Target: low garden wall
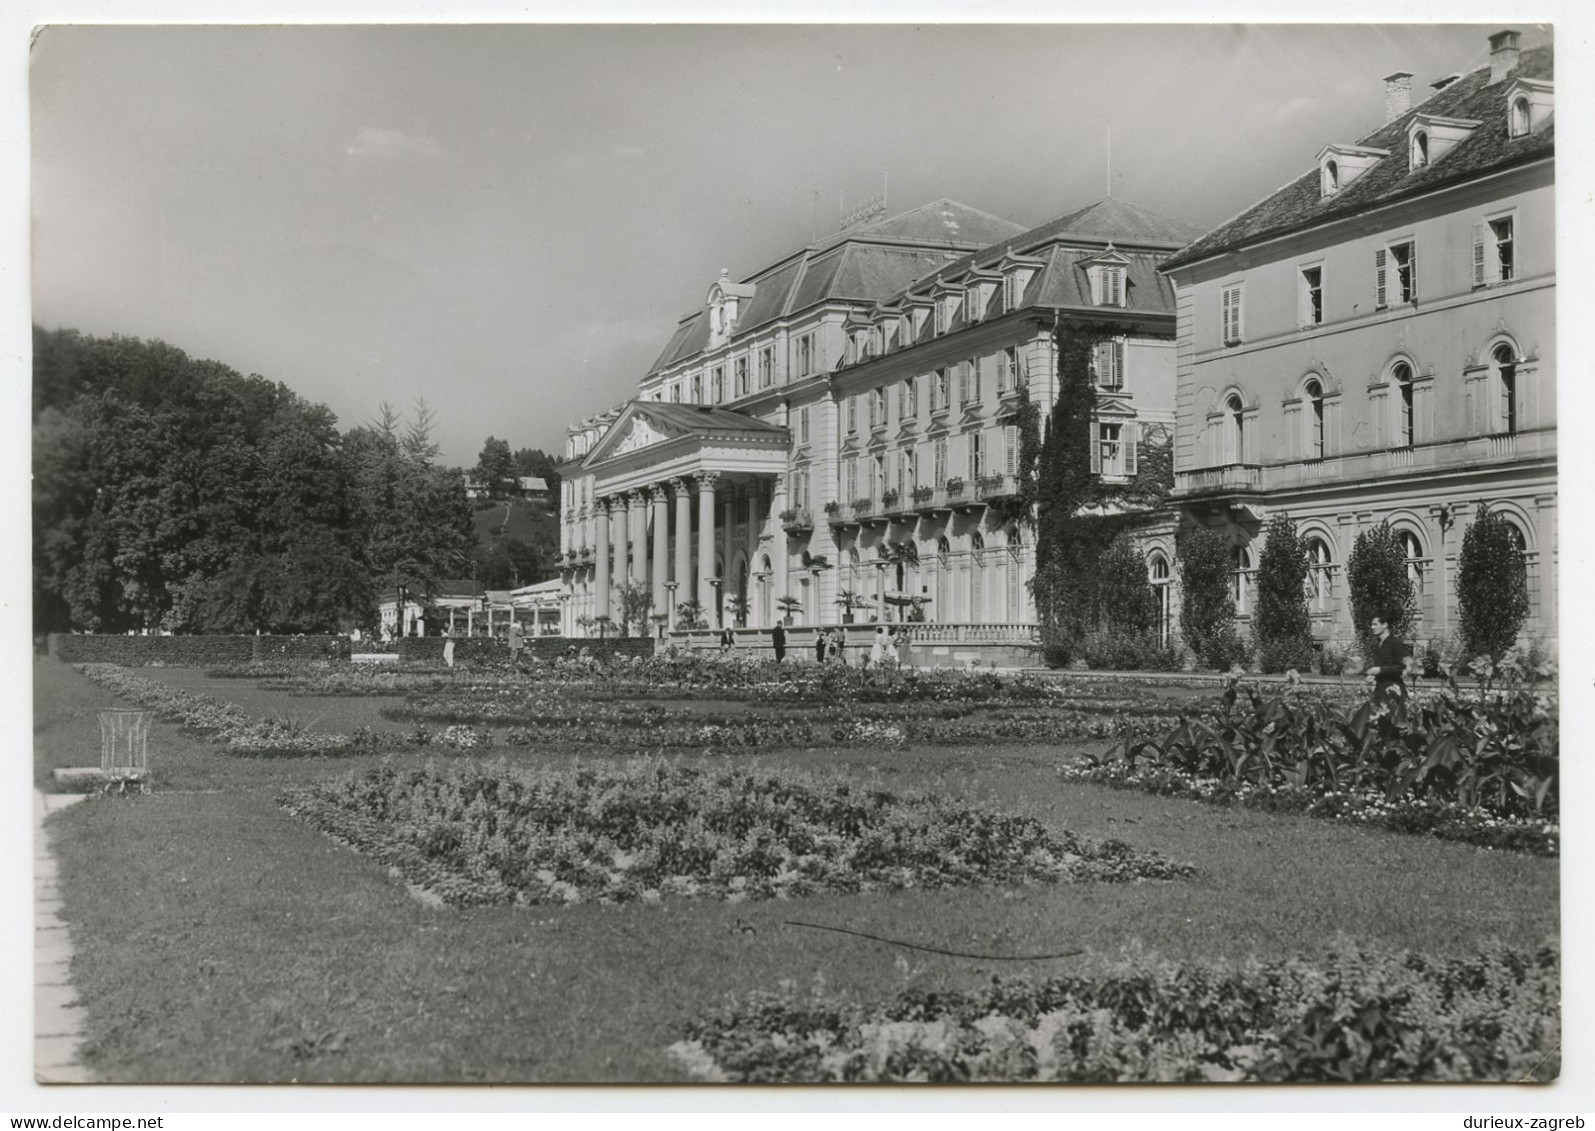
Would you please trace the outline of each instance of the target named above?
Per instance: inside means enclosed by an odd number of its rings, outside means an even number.
[[[66,663],[110,663],[128,667],[153,665],[196,666],[287,658],[320,659],[347,657],[350,644],[346,637],[325,635],[307,636],[160,636],[51,634],[48,643],[48,655]]]
[[[600,658],[637,656],[648,657],[654,654],[655,642],[649,637],[601,638],[580,639],[549,636],[527,637],[522,640],[525,655],[538,660],[553,660],[567,655],[572,648]],[[407,637],[389,644],[371,646],[372,650],[396,652],[403,661],[441,661],[448,637]],[[456,664],[477,659],[506,658],[509,652],[504,638],[458,637],[454,639]]]
[[[906,658],[900,652],[899,659],[916,668],[1044,668],[1040,647],[997,630],[996,626],[960,626],[915,624],[906,626],[911,637]],[[842,626],[844,637],[843,660],[855,666],[868,660],[877,626],[874,622],[827,627],[828,632]],[[735,654],[751,659],[774,659],[771,629],[735,628]],[[787,662],[814,663],[815,626],[794,626],[787,629]],[[720,649],[718,630],[696,630],[672,633],[668,639],[671,644],[686,650],[716,652]],[[991,639],[969,639],[990,628]]]

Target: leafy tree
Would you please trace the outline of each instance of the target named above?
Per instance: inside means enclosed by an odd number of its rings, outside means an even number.
[[[1236,630],[1234,605],[1230,589],[1230,544],[1226,538],[1211,528],[1198,526],[1185,533],[1179,551],[1181,566],[1182,602],[1181,627],[1185,641],[1202,663],[1211,668],[1227,669],[1244,658],[1245,650]]]
[[[1137,551],[1128,535],[1120,533],[1110,544],[1099,560],[1094,598],[1098,624],[1113,631],[1133,633],[1149,632],[1156,627],[1158,618],[1157,600],[1147,576],[1147,564]]]
[[[432,437],[436,424],[436,417],[424,397],[418,397],[415,403],[414,415],[405,432],[402,444],[405,455],[419,464],[428,465],[436,458],[440,450]]]
[[[485,442],[472,474],[491,498],[503,498],[510,494],[516,483],[517,475],[516,461],[511,453],[509,442],[489,436]]]
[[[653,596],[648,584],[641,582],[631,582],[618,589],[621,617],[621,636],[629,636],[631,627],[635,625],[640,631],[644,629],[653,606]]]
[[[1092,350],[1102,331],[1094,335],[1087,326],[1074,331],[1060,331],[1057,337],[1059,360],[1059,396],[1049,417],[1038,459],[1036,523],[1037,533],[1036,570],[1031,586],[1041,623],[1042,639],[1049,663],[1062,664],[1072,659],[1085,635],[1093,628],[1094,606],[1090,590],[1098,559],[1105,545],[1079,511],[1092,500],[1091,423],[1096,403],[1095,387],[1089,373]]]
[[[1364,655],[1372,655],[1376,642],[1369,626],[1372,617],[1387,609],[1395,619],[1390,628],[1393,634],[1408,640],[1417,614],[1416,596],[1409,578],[1405,552],[1397,532],[1385,522],[1357,536],[1347,564],[1347,570],[1355,633]]]
[[[1526,565],[1510,522],[1481,501],[1473,521],[1464,533],[1458,564],[1458,596],[1462,644],[1468,655],[1485,655],[1498,662],[1516,640],[1530,610]]]
[[[1311,623],[1305,592],[1308,570],[1307,549],[1298,536],[1294,522],[1287,513],[1281,512],[1270,518],[1257,572],[1257,599],[1252,628],[1262,670],[1268,672],[1309,669],[1313,659]]]

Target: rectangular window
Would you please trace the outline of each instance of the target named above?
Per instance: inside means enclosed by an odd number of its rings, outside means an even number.
[[[1221,330],[1223,345],[1238,345],[1242,339],[1242,285],[1237,283],[1223,288],[1221,294]]]
[[[856,461],[852,458],[847,458],[842,465],[842,502],[844,506],[850,505],[857,496],[856,487]]]
[[[1095,297],[1097,305],[1110,306],[1124,306],[1124,277],[1123,268],[1118,266],[1103,266],[1095,269],[1092,273],[1095,277],[1096,293]]]
[[[938,298],[935,303],[933,315],[934,321],[934,334],[939,335],[945,333],[948,319],[948,308],[946,300]]]
[[[981,307],[981,288],[976,286],[967,289],[965,301],[965,306],[967,313],[967,320],[972,323],[979,319]]]
[[[1494,269],[1494,282],[1509,282],[1515,277],[1513,226],[1513,217],[1505,217],[1488,223],[1494,250],[1492,265]]]
[[[913,377],[903,379],[899,387],[899,406],[898,413],[900,423],[905,423],[911,420],[917,415],[914,408],[913,385]]]
[[[1096,465],[1093,470],[1105,476],[1119,476],[1123,474],[1123,467],[1121,443],[1121,425],[1104,423],[1098,425],[1098,447]]]
[[[1319,325],[1323,320],[1322,293],[1322,267],[1307,267],[1300,272],[1299,313],[1299,322],[1303,327]]]
[[[947,441],[944,437],[936,440],[933,449],[933,477],[935,486],[940,486],[944,484],[947,476]]]
[[[672,402],[680,403],[682,390],[680,384],[675,384],[671,386],[671,398]]]
[[[969,395],[969,400],[977,404],[982,401],[981,376],[981,359],[977,358],[969,361],[968,365],[970,374]]]
[[[915,452],[913,447],[900,451],[900,474],[899,491],[901,495],[907,495],[918,487],[915,462]]]
[[[885,429],[887,425],[887,396],[884,388],[878,388],[871,393],[871,426],[873,432]]]
[[[1013,350],[1011,347],[998,353],[996,358],[997,372],[997,386],[999,394],[1007,392],[1013,385]]]
[[[750,390],[748,378],[748,359],[744,356],[736,359],[734,363],[735,370],[736,396],[745,396]]]
[[[805,405],[799,409],[799,443],[806,444],[810,442],[810,406]]]
[[[1123,339],[1114,339],[1098,343],[1093,360],[1096,378],[1100,387],[1109,390],[1118,390],[1123,388],[1125,343]]]
[[[691,379],[691,399],[693,403],[703,403],[702,390],[702,378],[701,374],[694,374]]]
[[[858,396],[846,398],[846,428],[849,435],[857,434],[858,428]]]
[[[1376,249],[1375,255],[1376,279],[1376,308],[1384,308],[1388,306],[1409,304],[1416,301],[1415,245],[1409,241],[1391,245],[1386,249]]]
[[[1019,428],[1014,425],[1007,425],[1002,429],[1003,445],[1003,474],[1011,476],[1017,474],[1019,455]]]
[[[806,334],[798,337],[797,342],[797,372],[799,377],[805,377],[811,374],[813,370],[813,334]]]
[[[932,411],[945,410],[949,404],[949,374],[946,366],[936,370],[932,396]]]
[[[981,432],[971,432],[969,436],[969,470],[968,479],[972,484],[977,482],[984,473],[983,452],[983,436]]]
[[[720,403],[725,399],[724,366],[716,366],[712,372],[712,394],[714,403]]]
[[[1022,293],[1017,272],[1008,274],[1004,278],[1004,300],[1003,305],[1005,312],[1010,312],[1018,308]]]
[[[758,366],[759,384],[760,389],[772,387],[773,379],[773,366],[774,354],[773,347],[767,347],[760,349]]]

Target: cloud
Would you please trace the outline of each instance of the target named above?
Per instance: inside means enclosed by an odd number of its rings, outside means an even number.
[[[1317,105],[1318,100],[1305,95],[1299,95],[1274,108],[1267,116],[1267,121],[1272,124],[1281,124],[1310,110]]]
[[[432,160],[442,158],[445,151],[436,140],[428,136],[407,134],[399,130],[376,127],[362,127],[345,149],[347,155],[358,158],[389,159],[411,156]]]

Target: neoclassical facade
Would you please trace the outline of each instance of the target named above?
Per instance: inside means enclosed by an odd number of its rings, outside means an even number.
[[[672,627],[684,602],[697,602],[710,626],[911,618],[969,639],[1027,638],[1035,621],[1028,588],[1034,552],[998,502],[1015,493],[1019,407],[1026,397],[1045,415],[1057,397],[1057,336],[1075,323],[1114,330],[1095,352],[1100,405],[1092,461],[1106,477],[1134,476],[1138,446],[1166,437],[1175,423],[1174,293],[1157,269],[1200,230],[1110,197],[1030,230],[948,200],[847,228],[738,282],[723,271],[639,383],[638,397],[568,428],[562,502],[563,631],[573,636],[595,632],[598,618],[620,621],[619,592],[643,585]]]
[[[1345,566],[1359,533],[1385,521],[1400,533],[1421,602],[1420,638],[1442,638],[1457,628],[1456,569],[1462,538],[1480,500],[1509,518],[1526,556],[1532,604],[1530,631],[1554,639],[1556,631],[1557,512],[1554,164],[1552,55],[1549,46],[1522,52],[1515,31],[1490,36],[1490,65],[1441,82],[1415,107],[1406,72],[1387,77],[1387,122],[1354,143],[1328,143],[1301,177],[1177,254],[1164,267],[1179,292],[1175,500],[1188,520],[1218,527],[1233,540],[1236,609],[1248,619],[1263,527],[1271,513],[1288,511],[1310,548],[1312,610],[1318,638],[1346,644],[1353,635]]]

